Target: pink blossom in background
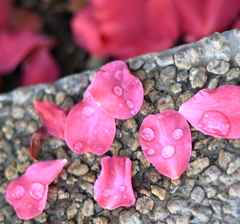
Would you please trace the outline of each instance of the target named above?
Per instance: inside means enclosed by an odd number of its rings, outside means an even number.
[[[74,38],[78,44],[88,51],[92,56],[101,58],[112,57],[119,59],[125,59],[151,52],[157,52],[172,47],[179,36],[178,15],[173,7],[172,0],[151,0],[147,1],[143,0],[125,0],[119,1],[101,0],[91,0],[86,8],[75,15],[71,22],[71,26]]]
[[[239,0],[183,0],[181,1],[177,0],[173,0],[173,1],[180,16],[180,27],[184,35],[185,42],[191,42],[196,41],[200,39],[205,36],[211,35],[215,32],[222,32],[229,28],[240,12],[240,4]]]
[[[129,207],[133,205],[136,201],[132,186],[132,164],[129,158],[117,156],[115,155],[112,157],[104,157],[101,161],[102,165],[102,169],[100,174],[95,182],[94,187],[94,192],[97,202],[101,207],[112,210],[118,207],[123,206]]]
[[[7,26],[9,21],[9,17],[11,12],[11,8],[12,2],[11,0],[0,0],[0,29],[1,29]]]
[[[60,159],[58,160],[53,160],[41,162],[36,163],[28,167],[26,173],[12,181],[8,186],[6,192],[6,199],[14,208],[16,212],[18,217],[26,220],[31,219],[41,214],[46,204],[48,190],[48,186],[59,174],[62,170],[62,168],[66,165],[67,161],[66,159]]]
[[[24,61],[22,68],[23,73],[21,79],[21,85],[24,86],[33,85],[41,83],[47,83],[52,82],[56,80],[60,77],[60,69],[56,61],[51,54],[50,55],[49,49],[43,47],[43,48],[38,49],[33,55],[25,60]]]

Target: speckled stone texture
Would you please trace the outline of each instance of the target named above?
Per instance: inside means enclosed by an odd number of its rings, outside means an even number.
[[[91,71],[70,76],[52,84],[46,84],[25,88],[20,88],[0,96],[0,162],[0,223],[27,224],[41,223],[68,224],[84,224],[88,223],[97,224],[185,224],[190,223],[235,224],[239,223],[240,217],[240,140],[219,139],[205,135],[192,128],[193,149],[189,166],[181,178],[173,181],[157,172],[155,168],[144,158],[139,141],[138,131],[143,119],[150,114],[154,114],[169,109],[178,110],[179,106],[200,90],[204,88],[214,89],[220,85],[229,84],[240,85],[240,30],[234,30],[222,34],[216,33],[197,42],[158,53],[153,53],[130,59],[126,62],[133,73],[142,81],[144,88],[144,103],[139,113],[133,118],[126,120],[116,120],[116,135],[110,151],[104,155],[117,155],[129,157],[133,164],[132,178],[134,191],[136,196],[136,204],[129,208],[120,207],[112,211],[100,207],[96,202],[93,192],[93,186],[101,169],[100,159],[104,156],[98,156],[88,153],[80,156],[69,150],[64,141],[52,137],[44,141],[39,157],[40,161],[65,158],[69,161],[59,176],[49,187],[48,200],[44,211],[40,216],[28,221],[23,221],[18,219],[12,207],[6,201],[4,196],[6,188],[10,181],[24,173],[28,166],[34,162],[28,155],[29,142],[33,132],[40,126],[40,122],[33,108],[33,101],[38,100],[53,102],[61,106],[70,108],[80,101],[95,72]]]

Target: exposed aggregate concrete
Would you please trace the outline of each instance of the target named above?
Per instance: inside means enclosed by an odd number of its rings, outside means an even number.
[[[238,223],[240,218],[240,140],[219,139],[205,135],[192,128],[193,148],[189,165],[185,173],[178,180],[171,180],[158,173],[154,167],[144,158],[140,145],[138,131],[142,121],[147,115],[156,113],[169,109],[178,110],[179,106],[203,88],[214,89],[220,85],[229,84],[240,85],[240,29],[221,34],[216,33],[198,42],[182,46],[158,53],[149,54],[130,59],[127,62],[132,73],[140,79],[144,86],[144,103],[139,113],[134,117],[124,121],[116,120],[116,135],[109,152],[102,156],[97,156],[90,153],[79,155],[69,150],[64,141],[53,137],[45,140],[39,156],[40,161],[65,158],[69,161],[59,176],[49,187],[48,200],[44,212],[39,216],[31,220],[25,221],[18,219],[12,207],[5,200],[5,191],[10,181],[24,173],[30,164],[35,163],[28,155],[29,142],[32,134],[40,125],[39,119],[33,108],[33,101],[42,100],[55,103],[61,106],[70,108],[80,101],[95,72],[89,71],[67,77],[52,84],[45,84],[24,88],[20,88],[0,96],[0,167],[0,223],[29,224],[41,223],[84,224],[88,223],[97,224],[164,224],[212,223],[216,224],[225,223]],[[100,172],[101,168],[100,159],[106,156],[118,155],[130,157],[133,167],[132,177],[134,192],[136,196],[136,204],[129,208],[120,207],[112,211],[100,207],[96,202],[93,190],[94,183]]]

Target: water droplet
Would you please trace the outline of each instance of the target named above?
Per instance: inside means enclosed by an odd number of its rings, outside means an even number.
[[[151,156],[155,154],[155,149],[151,148],[149,149],[148,149],[147,153],[150,157]]]
[[[167,118],[170,114],[168,113],[166,113]]]
[[[108,78],[109,77],[109,73],[105,71],[103,73],[102,72],[103,78]]]
[[[42,211],[44,209],[43,206],[39,206],[38,209],[40,211]]]
[[[164,116],[160,113],[156,115],[158,117],[156,118],[160,120],[164,118]]]
[[[109,131],[109,129],[105,129],[105,133],[108,133]]]
[[[114,93],[118,96],[122,96],[123,92],[122,88],[119,86],[115,86],[113,90]]]
[[[128,106],[130,109],[134,108],[135,105],[134,104],[132,101],[128,101],[126,102]]]
[[[126,188],[126,187],[122,185],[123,186],[120,186],[119,190],[121,191],[119,192],[124,192]]]
[[[122,71],[120,70],[116,71],[114,74],[114,78],[117,80],[121,80],[122,76]]]
[[[222,112],[214,110],[210,111],[206,111],[205,114],[204,112],[199,122],[198,126],[199,126],[208,133],[211,134],[217,134],[221,136],[225,136],[229,133],[230,125],[231,125],[228,119]]]
[[[175,147],[171,145],[164,147],[161,152],[161,153],[164,158],[170,158],[175,152]]]
[[[98,148],[98,151],[102,151],[102,148]]]
[[[44,186],[40,183],[33,183],[30,187],[30,192],[29,192],[32,197],[37,200],[43,199],[42,198],[44,194]]]
[[[179,140],[180,139],[183,137],[183,130],[181,129],[175,129],[172,134],[172,136],[175,140]]]
[[[124,195],[123,198],[126,199],[127,197],[127,195]]]
[[[146,146],[142,146],[142,150],[144,151],[148,149],[148,147]]]
[[[82,143],[78,141],[79,142],[76,142],[73,146],[74,151],[80,152],[81,151],[83,147],[83,143]]]
[[[129,112],[131,115],[135,115],[135,111],[134,110],[130,110]]]
[[[105,189],[103,193],[103,196],[106,197],[110,197],[112,194],[111,190],[107,189]]]
[[[24,187],[21,185],[17,185],[14,189],[12,194],[13,198],[18,199],[19,199],[24,195],[25,191]]]
[[[155,134],[153,130],[150,128],[144,128],[141,133],[141,137],[146,141],[153,141],[154,137],[155,139]]]
[[[118,105],[119,108],[122,108],[123,106],[122,102],[121,104],[120,102]]]
[[[87,106],[85,108],[84,106],[82,113],[87,116],[92,116],[94,112],[94,108]]]

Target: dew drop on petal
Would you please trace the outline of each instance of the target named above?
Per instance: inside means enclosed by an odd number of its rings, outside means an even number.
[[[83,143],[79,141],[77,142],[73,145],[73,149],[77,152],[80,152],[81,151],[83,147]]]
[[[172,157],[175,152],[175,147],[171,145],[164,147],[161,152],[161,154],[164,158],[168,158]]]
[[[121,104],[120,102],[118,105],[119,108],[122,108],[123,106],[122,102]]]
[[[102,73],[103,77],[104,78],[108,78],[109,77],[109,73],[105,71],[105,72]]]
[[[141,137],[146,141],[153,141],[155,137],[155,135],[154,131],[150,128],[144,128],[141,133]]]
[[[124,195],[123,198],[126,199],[127,197],[127,195]]]
[[[163,115],[159,113],[160,114],[155,115],[157,116],[157,119],[161,120],[165,117]]]
[[[37,200],[43,199],[42,198],[44,194],[44,186],[40,183],[34,183],[30,186],[30,190],[29,192],[32,198],[36,199]]]
[[[148,149],[147,153],[150,157],[151,156],[155,154],[155,149],[151,148],[149,149]]]
[[[204,112],[199,122],[198,126],[199,126],[208,133],[211,134],[217,134],[221,136],[225,136],[229,133],[230,125],[231,125],[228,119],[222,112],[214,110],[210,111],[206,111],[205,114]]]
[[[103,196],[106,197],[110,197],[112,194],[111,190],[107,189],[106,188],[103,192]]]
[[[167,118],[170,114],[168,113],[166,113]]]
[[[25,192],[25,188],[21,185],[16,185],[16,187],[14,189],[12,194],[13,198],[18,199],[19,199],[23,196]]]
[[[115,80],[121,80],[122,76],[122,72],[123,71],[119,70],[115,72],[114,75]]]
[[[144,151],[148,149],[148,147],[146,146],[142,146],[142,150]]]
[[[105,129],[105,133],[108,133],[109,131],[109,129]]]
[[[128,101],[126,102],[128,106],[130,109],[134,108],[135,105],[134,104],[132,101]]]
[[[183,137],[183,130],[181,129],[175,129],[172,134],[172,136],[175,140],[179,140],[180,139]]]
[[[39,206],[38,209],[40,211],[42,211],[44,209],[43,206]]]
[[[119,192],[124,192],[126,188],[126,187],[122,185],[123,186],[120,186],[119,190],[121,191]]]
[[[119,86],[115,86],[113,90],[114,93],[118,96],[122,96],[123,92],[122,88]]]
[[[102,151],[102,148],[98,148],[98,151]]]
[[[87,106],[85,108],[84,106],[82,113],[87,116],[92,116],[94,112],[94,108]]]
[[[129,112],[131,115],[135,115],[135,111],[134,110],[130,110]]]

